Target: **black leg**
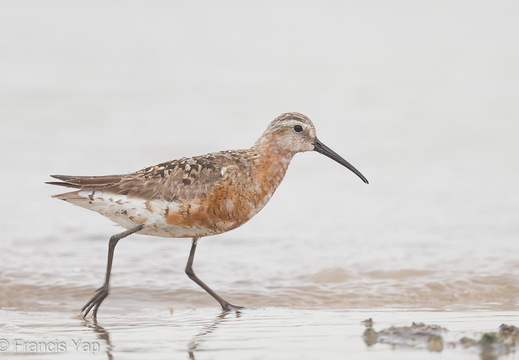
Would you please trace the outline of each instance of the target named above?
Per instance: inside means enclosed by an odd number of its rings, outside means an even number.
[[[232,305],[226,301],[222,298],[197,277],[192,267],[195,253],[197,244],[199,238],[193,238],[192,245],[189,256],[185,271],[189,278],[199,285],[201,287],[210,295],[219,302],[221,306],[224,311],[237,310],[242,309],[242,307]]]
[[[96,290],[96,294],[85,304],[81,310],[83,314],[83,318],[86,318],[90,311],[92,311],[92,317],[94,320],[97,319],[97,312],[100,306],[104,299],[108,296],[109,292],[109,285],[112,265],[115,246],[117,245],[118,241],[127,236],[139,231],[143,229],[144,225],[140,225],[136,227],[115,235],[110,238],[109,244],[107,266],[106,272],[105,279],[103,286]]]

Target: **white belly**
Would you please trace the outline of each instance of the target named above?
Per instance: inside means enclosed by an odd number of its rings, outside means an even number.
[[[168,202],[161,200],[147,200],[136,197],[128,197],[124,195],[113,194],[100,191],[82,190],[73,193],[63,194],[71,196],[62,197],[62,199],[74,204],[99,213],[107,217],[116,223],[127,229],[133,228],[139,225],[145,225],[144,229],[138,232],[141,234],[165,237],[201,237],[215,234],[215,232],[209,229],[198,227],[192,227],[188,228],[166,223],[165,218],[166,214],[177,211],[179,204],[174,202]]]

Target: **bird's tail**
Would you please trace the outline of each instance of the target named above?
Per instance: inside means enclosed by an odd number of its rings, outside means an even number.
[[[57,181],[45,182],[48,184],[53,185],[57,185],[71,188],[75,188],[85,190],[89,190],[102,189],[109,186],[113,185],[119,182],[121,178],[121,175],[92,176],[80,176],[58,175],[52,175],[50,176],[61,181]]]

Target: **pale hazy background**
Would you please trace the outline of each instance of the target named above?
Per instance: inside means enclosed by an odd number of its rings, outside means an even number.
[[[427,270],[441,262],[444,280],[456,274],[467,281],[474,274],[518,277],[519,193],[519,87],[519,2],[432,1],[218,2],[105,1],[94,2],[44,1],[5,1],[0,12],[0,112],[1,216],[3,271],[38,272],[30,266],[51,269],[62,261],[99,261],[86,267],[85,271],[100,268],[91,278],[96,285],[104,269],[106,239],[118,229],[98,215],[48,198],[61,190],[42,184],[54,173],[90,175],[127,172],[178,157],[252,145],[272,118],[285,111],[300,111],[314,119],[320,139],[358,167],[372,183],[367,186],[345,169],[318,154],[298,154],[280,188],[266,209],[242,229],[216,237],[209,254],[228,248],[228,241],[237,240],[237,254],[223,255],[231,268],[240,267],[260,278],[287,267],[298,274],[322,256],[321,267],[353,271],[355,261],[371,270]],[[177,245],[166,242],[154,243],[180,258],[164,264],[181,270],[189,244]],[[91,255],[73,252],[84,237],[99,239]],[[262,245],[267,252],[277,253],[285,264],[269,263],[270,257],[254,258]],[[73,275],[66,264],[63,273],[44,277],[53,284]],[[128,240],[128,253],[144,251],[130,248],[142,242]],[[251,256],[250,262],[233,263],[241,257]],[[458,267],[444,268],[449,258]],[[153,246],[146,268],[153,264]],[[66,257],[58,251],[69,246]],[[517,280],[512,298],[517,300]]]
[[[519,1],[189,1],[4,1],[0,2],[0,311],[8,326],[30,325],[39,311],[43,327],[32,337],[63,336],[63,324],[54,319],[69,319],[88,299],[103,280],[108,237],[120,230],[103,217],[49,197],[63,190],[43,184],[51,174],[95,175],[130,172],[169,159],[252,145],[273,118],[285,111],[300,111],[313,119],[321,140],[356,166],[371,181],[368,186],[342,167],[319,154],[301,154],[295,157],[284,182],[265,209],[241,229],[201,241],[195,265],[199,276],[236,305],[316,309],[318,315],[275,311],[262,315],[265,326],[259,335],[246,312],[241,320],[252,327],[231,336],[266,340],[261,345],[248,340],[252,353],[278,339],[285,347],[304,316],[321,318],[318,329],[309,324],[297,339],[313,349],[332,349],[320,340],[343,344],[336,317],[318,309],[381,309],[486,310],[488,331],[514,319],[491,311],[516,311],[519,299]],[[144,309],[140,316],[151,324],[172,310],[206,307],[217,311],[217,304],[183,274],[190,241],[133,236],[117,246],[111,292],[99,314],[117,326],[137,319],[123,316]],[[169,339],[178,337],[185,323],[196,334],[207,315],[202,312],[174,319],[168,338],[162,338],[164,355],[171,352]],[[361,313],[346,321],[349,342],[363,351]],[[120,327],[119,347],[143,357],[136,338]],[[477,328],[473,317],[453,313],[451,323]],[[291,353],[297,359],[323,357],[332,353],[307,354],[304,345]],[[159,339],[164,327],[142,329],[152,339]],[[221,342],[212,342],[213,350],[230,349],[224,332]],[[236,350],[233,358],[245,358],[244,353]],[[82,331],[75,322],[69,328]]]

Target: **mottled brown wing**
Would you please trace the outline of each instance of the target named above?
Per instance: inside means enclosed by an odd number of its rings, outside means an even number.
[[[116,187],[109,190],[133,196],[143,197],[147,199],[158,198],[170,201],[192,199],[197,197],[201,194],[206,193],[218,183],[222,177],[222,168],[226,166],[220,161],[203,156],[198,157],[179,159],[149,167],[130,175],[123,177]]]
[[[163,163],[143,169],[134,173],[123,175],[95,176],[74,176],[52,175],[63,182],[49,182],[49,184],[59,185],[87,190],[98,190],[148,199],[154,199],[158,198],[168,201],[174,201],[198,198],[202,193],[207,193],[230,173],[236,171],[250,171],[250,157],[246,155],[247,150],[239,150],[235,151],[227,151],[189,158],[184,158]]]

